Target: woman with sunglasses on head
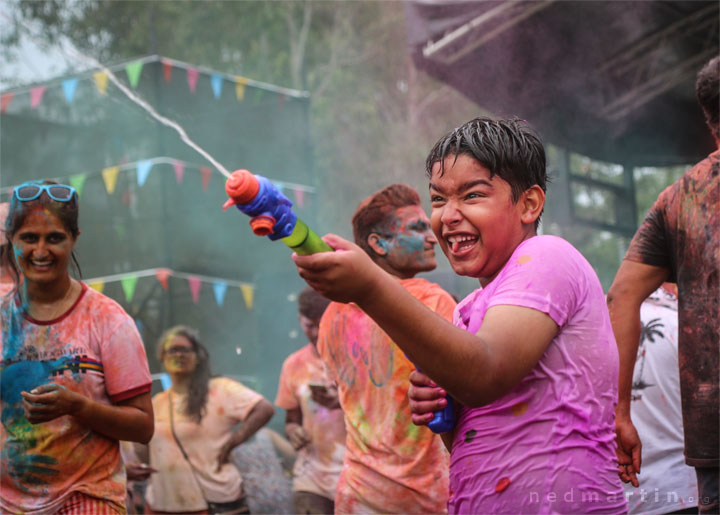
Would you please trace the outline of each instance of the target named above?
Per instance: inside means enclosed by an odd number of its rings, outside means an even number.
[[[71,260],[77,265],[73,250],[79,234],[77,193],[72,187],[47,181],[26,183],[14,188],[5,229],[5,253],[12,252],[9,262],[15,288],[2,298],[0,342],[2,357],[0,380],[0,513],[125,513],[125,473],[119,450],[119,440],[149,442],[153,432],[153,417],[150,396],[151,380],[143,344],[133,321],[118,304],[70,276],[69,268]]]
[[[243,482],[239,471],[230,461],[231,452],[265,425],[274,414],[274,408],[264,397],[234,380],[224,377],[211,377],[208,351],[199,341],[197,333],[189,327],[177,326],[165,331],[158,341],[158,357],[171,380],[171,388],[152,397],[156,430],[148,447],[136,445],[138,457],[147,461],[156,472],[152,474],[146,493],[146,513],[210,513],[237,514],[250,513],[243,489]]]

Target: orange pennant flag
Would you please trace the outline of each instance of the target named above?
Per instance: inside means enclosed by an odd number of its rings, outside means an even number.
[[[102,170],[102,175],[106,190],[108,194],[112,194],[114,191],[116,186],[119,170],[119,166],[109,167]]]
[[[170,270],[164,268],[156,270],[155,275],[162,288],[167,291],[169,287],[168,282],[169,277],[171,274]]]
[[[210,179],[212,175],[212,171],[209,167],[203,166],[199,168],[202,176],[202,187],[203,191],[207,191]]]
[[[166,83],[169,83],[171,79],[172,73],[172,67],[173,67],[172,63],[164,59],[162,59],[163,72],[164,78]]]
[[[0,98],[0,112],[5,115],[6,110],[14,96],[14,92],[10,92],[3,94]]]

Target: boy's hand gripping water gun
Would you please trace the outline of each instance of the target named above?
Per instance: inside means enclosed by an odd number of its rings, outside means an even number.
[[[251,217],[250,224],[254,233],[259,236],[267,236],[274,241],[279,239],[299,255],[306,255],[334,250],[291,211],[292,202],[275,187],[267,178],[253,174],[247,170],[235,170],[226,182],[225,190],[230,198],[222,207],[226,209],[234,205],[241,211]]]
[[[446,406],[441,410],[436,411],[431,421],[427,425],[431,430],[433,432],[437,434],[448,432],[454,428],[455,424],[454,402],[452,397],[447,394],[445,398],[447,402]],[[419,367],[415,366],[416,370],[421,373],[423,372]]]
[[[292,202],[284,195],[266,178],[243,169],[234,171],[226,182],[225,190],[229,197],[223,206],[224,210],[234,205],[241,211],[251,217],[250,224],[254,233],[259,236],[267,236],[274,241],[279,239],[299,255],[306,255],[334,250],[291,211]],[[442,410],[437,412],[428,426],[435,434],[450,431],[454,426],[454,411],[451,398],[447,397],[448,405]]]

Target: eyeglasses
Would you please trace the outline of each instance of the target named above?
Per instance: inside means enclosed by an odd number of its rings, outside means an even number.
[[[169,355],[185,355],[194,354],[195,352],[194,348],[188,347],[172,347],[165,350],[165,353]]]
[[[76,194],[76,190],[71,186],[59,184],[38,184],[31,182],[26,182],[13,189],[13,192],[16,199],[22,202],[31,201],[37,199],[44,191],[53,200],[61,202],[70,202]]]

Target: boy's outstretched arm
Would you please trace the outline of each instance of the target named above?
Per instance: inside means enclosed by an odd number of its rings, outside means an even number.
[[[617,451],[620,477],[625,482],[630,482],[636,487],[640,486],[636,474],[640,472],[641,462],[641,441],[631,420],[630,409],[633,374],[640,339],[641,329],[640,311],[642,302],[666,280],[669,274],[667,269],[628,260],[623,260],[607,295],[607,300],[611,322],[618,347],[619,361],[618,403],[616,407],[616,431],[618,444]]]
[[[472,407],[488,404],[508,392],[530,372],[558,331],[558,327],[549,316],[533,309],[511,306],[496,306],[489,309],[477,334],[471,334],[451,324],[425,306],[406,291],[397,279],[380,268],[356,245],[332,234],[323,238],[336,252],[293,257],[300,274],[311,286],[330,299],[341,302],[354,302],[376,322],[408,356],[412,362],[463,404]]]

